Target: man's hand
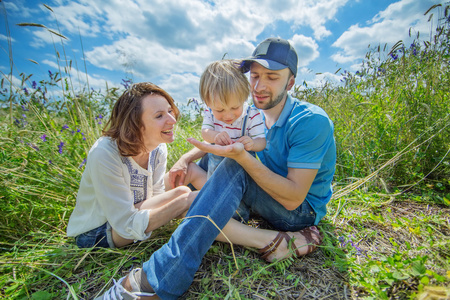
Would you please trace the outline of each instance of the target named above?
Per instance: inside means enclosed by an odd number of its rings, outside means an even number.
[[[232,144],[233,142],[230,137],[228,133],[223,131],[223,132],[218,133],[214,138],[214,142],[215,144],[224,146]]]
[[[236,160],[236,161],[246,153],[243,143],[234,143],[230,145],[223,146],[219,145],[214,145],[202,142],[199,141],[193,138],[188,138],[187,141],[199,149],[205,152],[211,153],[219,156],[228,157]]]

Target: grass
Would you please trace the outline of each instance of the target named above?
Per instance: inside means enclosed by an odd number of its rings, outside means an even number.
[[[448,8],[433,7],[444,14],[431,42],[416,41],[412,46],[397,44],[384,59],[380,48],[369,51],[359,73],[343,72],[343,83],[337,87],[328,83],[321,88],[295,87],[294,96],[317,104],[325,109],[335,123],[338,158],[333,197],[321,226],[326,238],[319,250],[305,257],[268,264],[261,260],[256,250],[215,242],[204,258],[191,286],[182,299],[450,299],[450,148],[449,111],[450,81],[448,69],[450,56]],[[23,74],[20,87],[8,82],[9,75],[3,75],[0,92],[0,210],[0,299],[90,299],[110,286],[113,279],[117,279],[148,259],[154,251],[166,242],[177,225],[176,221],[154,232],[150,241],[135,244],[122,249],[78,249],[65,234],[68,219],[73,207],[87,152],[100,132],[111,105],[121,92],[121,88],[109,87],[104,93],[74,89],[67,70],[50,73],[48,79],[37,82]],[[194,99],[183,111],[192,113],[180,119],[175,142],[169,145],[169,167],[190,147],[184,138],[200,136],[200,111]],[[249,226],[268,227],[266,223],[256,218]]]

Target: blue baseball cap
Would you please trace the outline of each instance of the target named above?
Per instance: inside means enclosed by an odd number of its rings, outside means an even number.
[[[245,73],[249,71],[251,66],[252,62],[256,62],[268,69],[273,70],[281,70],[289,67],[295,78],[297,73],[298,56],[295,50],[288,41],[280,38],[268,38],[259,44],[254,51],[251,57],[244,59],[241,66],[241,70]]]

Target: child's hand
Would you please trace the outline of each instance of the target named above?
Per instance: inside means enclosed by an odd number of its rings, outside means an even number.
[[[214,139],[214,143],[218,145],[227,146],[225,145],[230,145],[233,143],[228,133],[226,132],[221,132],[217,134]]]
[[[252,139],[248,136],[242,136],[236,141],[243,144],[246,151],[251,151],[253,149],[254,143],[253,139]]]

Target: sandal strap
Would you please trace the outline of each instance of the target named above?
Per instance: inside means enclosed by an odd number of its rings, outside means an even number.
[[[316,226],[311,226],[311,227],[305,228],[299,231],[304,237],[306,241],[307,245],[307,251],[305,255],[310,253],[314,251],[317,247],[319,245],[322,243],[322,235]],[[313,238],[312,233],[313,233],[319,236],[319,240],[317,241]],[[297,256],[300,256],[300,253],[298,252],[298,248],[296,248],[295,247]],[[312,228],[316,228],[318,230],[317,231],[312,229]]]
[[[306,253],[301,254],[298,248],[295,243],[295,237],[294,239],[289,236],[286,232],[278,232],[277,236],[272,240],[270,244],[258,250],[261,255],[261,258],[266,259],[270,255],[276,251],[278,247],[284,239],[286,240],[288,249],[294,251],[296,256],[299,257],[310,253],[314,251],[322,242],[323,237],[321,232],[314,226],[310,226],[312,227],[305,228],[299,231],[298,232],[304,237],[306,241],[306,245],[307,249]],[[313,233],[319,237],[319,239],[317,242],[313,237]],[[291,238],[293,240],[290,244]],[[315,228],[316,230],[311,229]]]
[[[283,232],[279,232],[276,237],[272,240],[272,242],[265,247],[261,249],[259,249],[259,253],[261,253],[261,257],[264,259],[265,259],[271,254],[276,251],[283,239],[286,239],[288,243],[290,239],[291,239],[287,233]]]
[[[308,228],[300,230],[300,232],[304,237],[306,241],[307,250],[307,254],[308,253],[312,252],[315,248],[315,241],[312,237],[311,230]],[[297,256],[300,256],[298,248],[296,248],[295,247]]]

